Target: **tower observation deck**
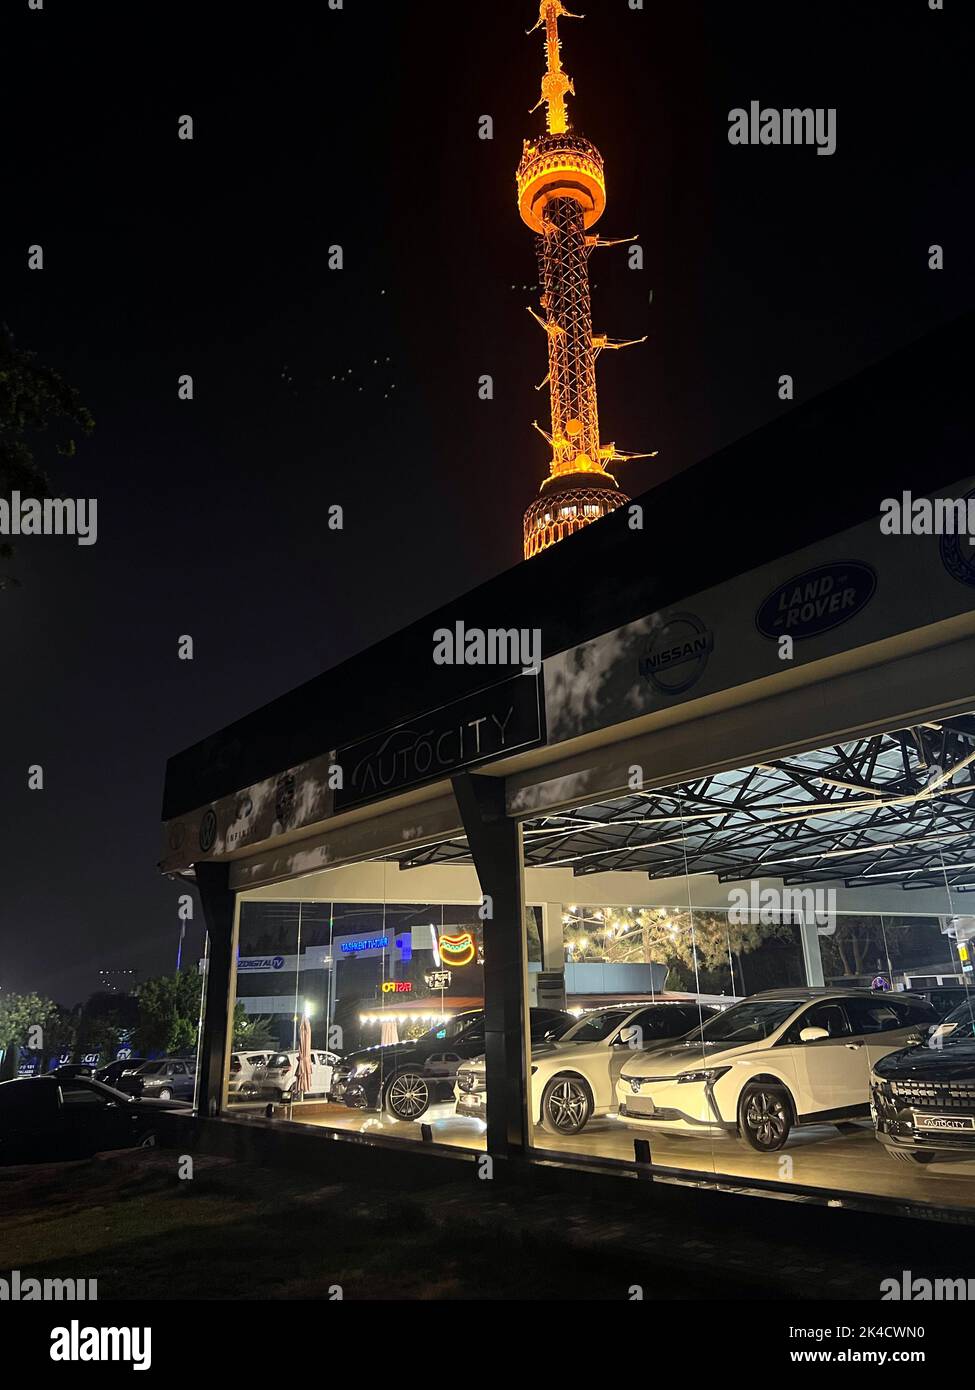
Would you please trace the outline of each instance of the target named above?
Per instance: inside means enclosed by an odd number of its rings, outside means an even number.
[[[524,518],[524,553],[526,559],[629,501],[606,466],[614,461],[647,456],[621,452],[613,443],[600,443],[595,367],[599,351],[629,346],[632,342],[592,334],[588,257],[595,247],[620,244],[616,241],[604,241],[590,232],[605,210],[606,196],[602,155],[593,143],[571,129],[566,106],[566,95],[575,95],[572,81],[562,68],[558,19],[574,18],[559,0],[542,0],[536,29],[544,27],[546,64],[538,106],[546,106],[546,134],[525,141],[517,175],[518,208],[523,221],[535,234],[541,286],[540,314],[531,311],[546,333],[548,345],[548,376],[551,410],[551,431],[535,426],[552,447],[549,473]]]

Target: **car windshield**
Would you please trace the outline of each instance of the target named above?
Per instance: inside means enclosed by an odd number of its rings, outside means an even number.
[[[687,1037],[702,1040],[707,1043],[745,1043],[762,1041],[782,1025],[803,1001],[798,999],[752,1000],[743,1001],[712,1017],[700,1029],[696,1029]]]
[[[975,995],[952,1010],[943,1021],[939,1028],[934,1030],[933,1046],[945,1047],[972,1040],[975,1036]]]
[[[586,1043],[602,1041],[621,1024],[628,1015],[629,1011],[617,1009],[599,1011],[585,1016],[581,1019],[563,1035],[561,1041],[568,1043]]]
[[[424,1035],[425,1040],[435,1041],[454,1040],[473,1023],[481,1018],[481,1013],[465,1013],[435,1025]]]

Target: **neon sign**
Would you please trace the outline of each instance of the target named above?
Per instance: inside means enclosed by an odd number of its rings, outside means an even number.
[[[388,936],[383,936],[372,938],[355,940],[341,943],[341,949],[342,953],[355,953],[368,950],[381,949],[388,947]]]
[[[409,981],[383,981],[381,987],[382,993],[408,993],[413,991],[413,983]]]
[[[443,935],[439,937],[438,948],[443,962],[453,967],[466,965],[475,959],[477,952],[476,943],[472,932],[465,931],[454,935]]]

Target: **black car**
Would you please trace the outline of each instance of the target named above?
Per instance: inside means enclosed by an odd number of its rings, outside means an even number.
[[[53,1068],[50,1074],[62,1079],[70,1079],[78,1077],[92,1077],[95,1073],[95,1065],[88,1063],[66,1063]]]
[[[480,1009],[465,1011],[431,1028],[418,1039],[360,1050],[344,1057],[333,1079],[331,1098],[355,1109],[383,1110],[394,1119],[418,1122],[433,1105],[449,1104],[453,1111],[455,1072],[462,1061],[485,1053],[484,1011]],[[566,1011],[534,1008],[530,1010],[531,1043],[554,1040],[577,1020]]]
[[[876,1062],[871,1079],[871,1097],[877,1137],[894,1159],[914,1165],[928,1164],[936,1158],[975,1159],[975,998],[958,1006],[924,1039],[919,1038],[918,1044],[892,1053]]]
[[[192,1101],[194,1097],[196,1077],[196,1058],[163,1058],[145,1062],[133,1072],[125,1072],[116,1083],[119,1090],[131,1095],[164,1100],[177,1099]]]
[[[127,1059],[118,1059],[97,1070],[95,1074],[96,1079],[108,1085],[116,1087],[121,1076],[128,1071],[135,1071],[145,1063],[148,1059],[141,1057],[131,1057]]]
[[[139,1101],[90,1078],[60,1078],[50,1075],[36,1078],[20,1078],[0,1084],[0,1163],[8,1164],[85,1158],[101,1150],[145,1146],[155,1143],[159,1111],[175,1107],[163,1101]]]
[[[945,1020],[957,1007],[970,999],[975,1000],[975,986],[969,987],[963,984],[914,987],[910,989],[911,996],[925,998],[934,1009],[940,1020]]]

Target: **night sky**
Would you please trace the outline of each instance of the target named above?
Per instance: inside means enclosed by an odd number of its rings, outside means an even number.
[[[77,1002],[97,986],[98,968],[136,967],[144,976],[173,966],[178,886],[155,873],[165,758],[521,559],[521,515],[546,471],[546,448],[530,421],[547,422],[544,337],[524,308],[537,303],[533,240],[515,212],[514,176],[523,137],[543,129],[537,99],[543,59],[533,0],[357,0],[253,6],[195,1],[47,0],[41,13],[9,0],[4,13],[4,213],[0,227],[0,320],[80,390],[98,425],[69,463],[38,440],[38,455],[64,496],[98,498],[99,543],[84,549],[68,538],[24,538],[15,557],[21,588],[0,594],[2,860],[0,986]],[[625,465],[620,480],[635,495],[790,408],[776,397],[778,375],[790,372],[801,402],[972,305],[969,60],[960,0],[933,14],[924,0],[678,0],[631,11],[626,0],[576,0],[586,22],[562,22],[564,65],[576,84],[572,121],[601,147],[608,171],[603,236],[640,232],[646,269],[628,271],[625,248],[595,252],[591,265],[595,328],[649,343],[600,360],[602,438],[660,458]],[[836,106],[837,152],[729,146],[728,111],[755,99],[767,106]],[[748,492],[771,487],[781,494],[783,529],[817,479],[794,474],[785,458],[776,477],[741,478],[742,510],[727,543],[747,546]],[[945,244],[946,270],[928,271],[927,247]],[[30,244],[44,245],[45,270],[27,271]],[[44,765],[45,790],[26,789],[31,763]],[[328,271],[327,247],[342,244],[346,268]],[[195,400],[177,400],[180,374],[193,374]],[[193,635],[195,660],[176,659],[180,635]],[[494,401],[477,399],[480,374],[494,376]],[[331,504],[344,506],[345,531],[326,527]],[[194,116],[193,142],[176,138],[180,115]],[[494,141],[477,139],[481,115],[494,117]]]

